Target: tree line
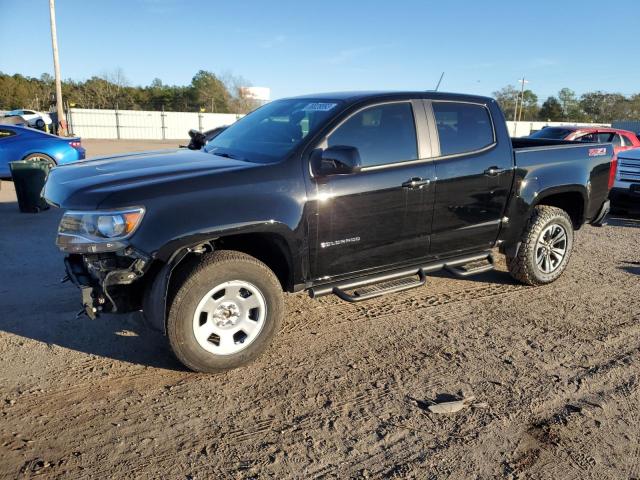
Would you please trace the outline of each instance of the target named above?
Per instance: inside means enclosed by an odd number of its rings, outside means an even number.
[[[120,68],[98,76],[94,76],[84,81],[67,80],[62,82],[62,93],[64,101],[70,106],[79,108],[149,110],[186,111],[200,111],[222,113],[246,113],[257,107],[256,101],[243,95],[241,87],[250,85],[242,78],[228,73],[220,74],[202,70],[195,74],[188,86],[165,85],[159,78],[154,79],[149,86],[131,86]],[[49,107],[55,104],[55,89],[53,77],[45,72],[38,78],[25,76],[18,74],[10,75],[0,72],[0,109],[8,110],[22,108],[44,111],[49,111]]]
[[[563,88],[554,96],[549,96],[541,105],[536,94],[528,89],[522,92],[511,84],[493,93],[494,98],[499,102],[507,120],[513,120],[517,100],[519,107],[522,105],[522,114],[518,113],[519,119],[529,121],[555,121],[578,122],[609,123],[619,120],[640,120],[640,93],[627,96],[620,93],[610,93],[601,91],[587,92],[579,96],[569,88]]]
[[[247,113],[257,107],[257,102],[242,95],[241,87],[250,85],[243,78],[229,74],[216,74],[212,72],[201,70],[194,75],[190,84],[185,86],[166,85],[158,77],[147,86],[131,86],[120,68],[82,81],[67,80],[62,83],[63,99],[71,106],[81,108],[186,111],[200,111],[224,113]],[[619,93],[609,93],[601,91],[587,92],[579,96],[570,88],[563,88],[554,96],[549,96],[541,105],[537,95],[528,88],[522,92],[511,84],[493,93],[508,120],[513,120],[517,100],[523,111],[518,113],[518,119],[529,121],[556,121],[610,123],[616,120],[640,120],[640,94],[626,96]],[[47,112],[54,103],[54,82],[51,75],[44,73],[39,78],[23,76],[19,74],[10,75],[0,72],[0,109],[28,108]]]

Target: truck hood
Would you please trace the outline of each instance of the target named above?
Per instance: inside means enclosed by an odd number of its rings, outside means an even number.
[[[256,167],[258,164],[226,158],[203,152],[184,149],[163,150],[134,153],[105,157],[101,157],[57,167],[50,172],[43,193],[45,198],[50,204],[67,209],[97,209],[106,197],[121,191],[177,182],[192,178],[200,178],[225,172]]]

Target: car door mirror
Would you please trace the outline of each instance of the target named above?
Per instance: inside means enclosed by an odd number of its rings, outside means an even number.
[[[188,133],[191,139],[190,144],[189,142],[188,148],[194,150],[199,150],[203,148],[207,142],[205,135],[200,131],[193,129],[189,129]]]
[[[359,152],[356,147],[339,145],[334,145],[319,152],[315,155],[314,168],[314,173],[324,176],[355,173],[360,171],[362,166]]]

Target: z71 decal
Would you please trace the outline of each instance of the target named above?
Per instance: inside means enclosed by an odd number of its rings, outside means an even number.
[[[590,157],[601,156],[602,156],[606,155],[607,151],[608,150],[604,147],[600,147],[602,148],[593,148],[589,149],[588,153]]]

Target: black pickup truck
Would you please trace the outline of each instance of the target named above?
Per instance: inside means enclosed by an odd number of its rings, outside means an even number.
[[[284,316],[283,292],[307,291],[313,298],[331,293],[351,303],[423,285],[428,273],[441,269],[461,277],[493,269],[492,248],[506,255],[511,276],[532,286],[550,283],[559,277],[568,263],[575,233],[584,223],[600,224],[607,213],[612,146],[552,140],[510,139],[501,110],[492,98],[431,92],[369,92],[315,95],[279,100],[265,105],[226,129],[199,151],[185,150],[147,152],[95,159],[53,169],[44,190],[48,203],[67,210],[60,223],[57,244],[64,253],[68,277],[81,289],[83,308],[91,318],[102,312],[142,311],[149,324],[167,335],[175,356],[190,369],[206,372],[237,367],[255,358],[270,343]]]

